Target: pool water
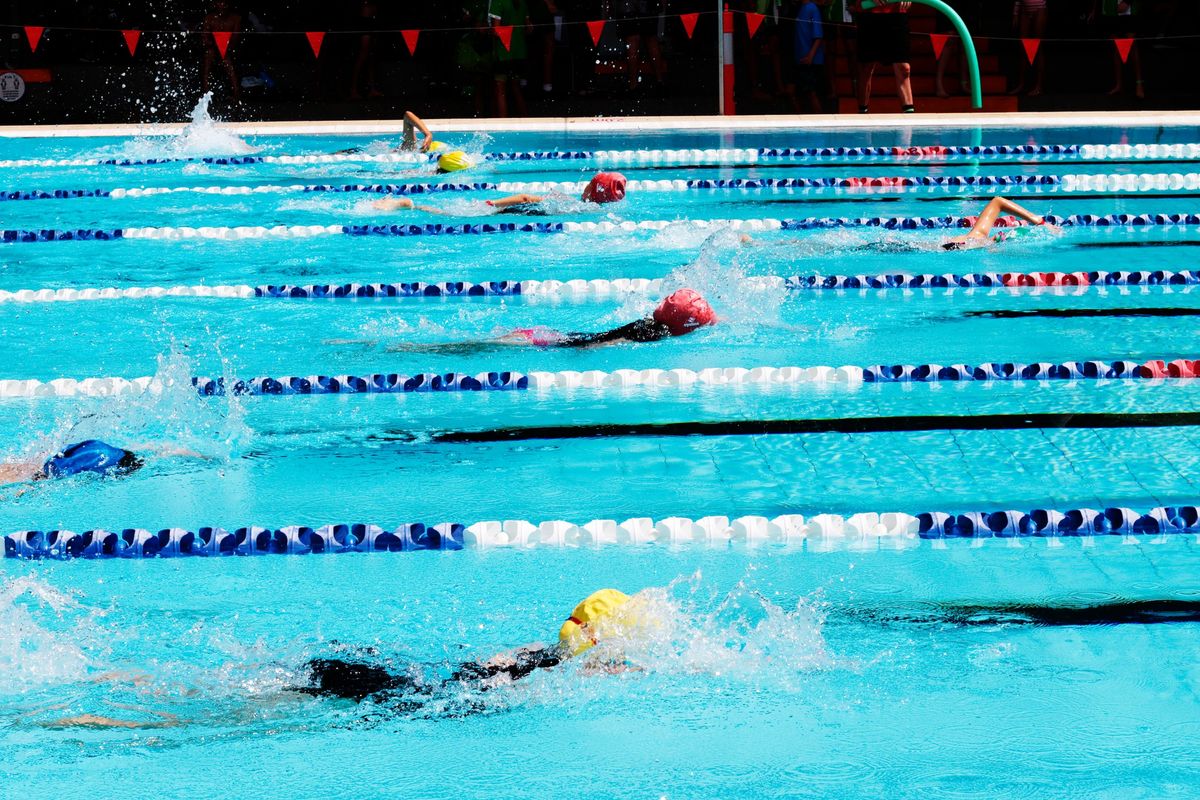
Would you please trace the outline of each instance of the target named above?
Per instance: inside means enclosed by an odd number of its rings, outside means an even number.
[[[0,300],[1,380],[155,377],[153,392],[123,395],[4,396],[5,461],[40,460],[70,442],[94,437],[152,454],[145,469],[122,479],[86,477],[3,488],[0,531],[180,529],[506,521],[606,521],[1017,510],[1187,507],[1200,496],[1195,380],[1094,380],[611,386],[506,391],[199,397],[191,378],[514,372],[1118,361],[1197,359],[1200,290],[1189,286],[841,290],[787,289],[764,275],[1188,271],[1200,249],[1200,225],[1043,228],[989,249],[944,253],[945,231],[856,227],[790,231],[695,224],[699,221],[976,215],[996,187],[644,191],[602,208],[556,198],[549,221],[617,223],[617,230],[471,235],[19,242],[1,245],[0,290],[662,278],[661,291],[360,299],[178,296],[43,302]],[[1199,753],[1197,534],[1137,535],[941,538],[887,535],[758,543],[728,542],[227,557],[0,560],[0,796],[157,797],[592,797],[1195,797]],[[644,592],[660,624],[651,640],[621,643],[634,670],[602,675],[576,662],[500,687],[446,686],[415,708],[298,695],[308,658],[362,653],[435,683],[458,665],[534,640],[551,641],[577,601],[603,585]],[[2,201],[6,230],[483,223],[480,201],[500,191],[419,194],[418,201],[446,213],[377,211],[368,193],[169,194]],[[1195,132],[1181,127],[1056,129],[445,134],[471,152],[894,145],[1192,143]],[[0,168],[0,191],[443,182],[422,165],[369,163],[222,165],[183,160],[164,164]],[[1193,161],[1047,156],[769,160],[750,166],[621,165],[630,180],[956,175],[1195,175]],[[0,140],[0,159],[173,158],[237,153],[321,154],[356,145],[383,152],[371,137],[238,137],[207,122],[176,138]],[[581,349],[452,346],[531,326],[598,331],[650,313],[661,294],[683,285],[703,291],[722,323],[661,343]],[[1040,214],[1195,214],[1196,188],[1077,191],[1048,183],[1002,190]],[[597,168],[589,160],[482,162],[469,182],[583,181]],[[865,432],[754,433],[754,424],[776,420],[859,420]],[[979,425],[992,416],[1058,415],[1056,425]],[[669,424],[715,423],[704,435],[663,435]],[[667,221],[659,230],[621,230],[619,222]],[[1070,423],[1078,414],[1107,415],[1104,426]],[[97,727],[88,715],[121,720],[125,727]]]

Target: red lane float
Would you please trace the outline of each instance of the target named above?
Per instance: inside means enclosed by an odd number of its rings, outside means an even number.
[[[1056,272],[1037,272],[1033,273],[1004,273],[1002,277],[1004,287],[1045,287],[1086,286],[1091,285],[1091,278],[1087,273],[1081,272],[1068,273]]]

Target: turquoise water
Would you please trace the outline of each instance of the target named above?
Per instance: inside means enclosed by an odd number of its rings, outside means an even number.
[[[94,797],[99,791],[131,797],[425,796],[827,797],[1195,797],[1199,757],[1195,536],[836,544],[832,546],[626,547],[165,560],[0,562],[0,796]],[[787,293],[746,280],[769,274],[1193,269],[1200,232],[1186,227],[1043,231],[984,251],[942,253],[937,232],[850,230],[737,234],[694,229],[689,219],[973,215],[989,191],[927,190],[644,193],[600,210],[566,207],[557,220],[678,220],[664,232],[281,240],[61,242],[3,245],[0,289],[644,277],[703,290],[723,324],[660,344],[581,350],[422,351],[532,325],[599,331],[650,312],[657,297],[310,300],[187,298],[0,304],[1,379],[157,376],[179,387],[144,397],[3,398],[4,459],[39,459],[70,442],[93,437],[150,452],[184,447],[191,456],[153,456],[144,470],[121,480],[82,478],[3,489],[0,531],[372,524],[721,516],[1187,505],[1200,495],[1194,427],[971,430],[792,435],[586,438],[590,425],[988,414],[1191,412],[1200,388],[1187,381],[833,385],[319,397],[195,397],[190,376],[286,375],[1062,361],[1200,357],[1194,316],[994,317],[978,313],[1169,308],[1200,314],[1200,292],[1179,287]],[[417,710],[315,699],[291,692],[309,658],[373,646],[378,658],[436,679],[458,664],[535,640],[549,641],[579,598],[605,585],[649,592],[666,623],[656,640],[627,647],[639,670],[598,676],[574,664],[487,691],[451,687]],[[2,202],[7,229],[456,221],[420,213],[381,215],[364,195],[173,196]],[[553,149],[1048,143],[1188,143],[1194,132],[1178,128],[974,131],[446,135],[474,152]],[[428,181],[403,165],[171,165],[3,170],[0,190]],[[725,167],[622,168],[629,178],[1192,172],[1196,164],[1044,158]],[[372,140],[301,136],[236,140],[209,127],[180,140],[0,140],[0,158],[150,157],[224,153],[247,144],[273,154],[322,153]],[[1074,194],[1039,186],[1010,190],[1038,213],[1196,213],[1195,192]],[[1192,611],[1172,619],[1051,624],[1060,608],[1169,601]],[[587,163],[487,163],[471,180],[583,180]],[[578,427],[577,439],[439,443],[439,433],[550,425]],[[458,214],[478,214],[477,195],[432,195],[423,201]],[[115,730],[67,723],[87,714],[133,724]]]

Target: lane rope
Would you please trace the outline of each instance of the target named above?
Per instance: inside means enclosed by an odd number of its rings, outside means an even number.
[[[1192,379],[1200,377],[1200,359],[1150,360],[1144,361],[998,362],[975,364],[889,364],[866,366],[839,366],[670,369],[541,372],[491,371],[476,374],[446,373],[281,376],[240,379],[193,377],[190,382],[200,396],[283,396],[343,394],[390,394],[458,392],[591,390],[706,386],[719,387],[750,385],[837,385],[855,387],[865,383],[888,384],[1104,380],[1143,380]],[[131,379],[117,377],[61,378],[48,381],[12,379],[0,380],[0,398],[26,398],[83,396],[102,397],[164,392],[169,386],[160,379],[148,376]]]
[[[895,217],[764,219],[660,220],[612,222],[549,222],[527,223],[498,222],[453,224],[321,225],[210,227],[143,227],[108,229],[53,230],[0,230],[0,241],[7,243],[28,243],[58,241],[108,241],[120,239],[174,240],[196,240],[292,239],[339,235],[358,236],[389,236],[485,235],[500,233],[595,233],[659,231],[675,228],[710,230],[724,229],[759,232],[851,228],[880,228],[890,230],[933,230],[971,227],[975,217],[942,216],[938,217]],[[1045,215],[1046,222],[1062,227],[1123,227],[1200,225],[1200,215],[1179,213],[1133,214],[1103,214]],[[1002,217],[995,222],[998,228],[1019,227],[1012,217]]]
[[[775,191],[835,189],[873,189],[1015,187],[1055,187],[1060,193],[1121,191],[1140,192],[1200,189],[1200,173],[1133,173],[1125,174],[1009,175],[982,176],[868,176],[797,178],[627,180],[628,192],[657,193],[708,190],[749,191]],[[33,190],[0,192],[0,201],[145,198],[184,193],[223,196],[335,193],[340,194],[372,194],[394,196],[491,191],[507,193],[561,193],[575,196],[587,186],[585,181],[548,181],[508,182],[375,184],[318,184],[149,187],[138,188]]]
[[[755,164],[765,160],[809,160],[871,158],[924,159],[928,158],[1062,156],[1065,163],[1077,163],[1081,161],[1191,159],[1200,158],[1200,143],[1160,144],[961,145],[764,148],[706,148],[493,152],[482,154],[483,160],[492,162],[593,161],[605,166],[632,166],[655,164]],[[356,153],[206,156],[200,157],[24,159],[0,160],[0,168],[42,168],[111,166],[124,167],[176,164],[203,164],[217,166],[346,164],[353,163],[424,165],[436,160],[437,155],[406,152]]]
[[[0,290],[0,303],[36,303],[184,297],[195,298],[250,299],[254,298],[355,300],[398,298],[559,297],[576,299],[659,293],[667,284],[667,279],[621,278],[613,279],[534,280],[469,282],[465,281],[321,284],[212,285],[80,288],[57,288]],[[1086,288],[1112,286],[1152,287],[1157,286],[1191,287],[1200,284],[1200,270],[1156,271],[1118,271],[1006,273],[990,272],[966,274],[814,274],[790,276],[753,276],[744,282],[758,289],[863,291],[895,289],[909,290],[998,289]]]
[[[3,537],[4,557],[23,559],[71,559],[211,557],[251,555],[437,551],[515,548],[570,548],[616,546],[749,546],[783,544],[818,551],[848,548],[907,548],[926,542],[944,546],[949,541],[1018,540],[1051,540],[1120,537],[1129,542],[1166,541],[1168,537],[1200,534],[1200,507],[1194,505],[1154,507],[1143,513],[1127,507],[985,511],[967,512],[878,513],[802,515],[684,518],[596,519],[581,525],[559,520],[536,523],[524,520],[483,521],[468,525],[448,522],[432,525],[409,523],[393,528],[370,524],[333,524],[321,526],[245,527],[229,530],[220,527],[102,530],[77,533],[67,530],[13,532]]]
[[[863,157],[925,158],[931,157],[972,156],[1085,155],[1090,158],[1176,158],[1200,156],[1200,144],[1149,145],[1026,145],[963,146],[940,145],[901,147],[892,146],[773,148],[732,148],[493,152],[483,154],[484,160],[500,162],[523,161],[569,161],[594,160],[610,164],[677,163],[692,161],[727,162],[763,158],[789,159]],[[116,166],[120,167],[191,163],[224,166],[267,164],[293,165],[354,163],[427,164],[438,159],[436,154],[405,152],[370,153],[354,152],[327,154],[204,156],[200,157],[28,159],[0,160],[0,168],[39,168]]]

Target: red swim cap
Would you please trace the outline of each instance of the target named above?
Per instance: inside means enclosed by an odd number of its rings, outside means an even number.
[[[717,321],[714,311],[705,299],[693,289],[683,288],[666,297],[654,311],[653,319],[667,327],[676,336],[688,333],[699,327],[713,324]]]
[[[582,201],[598,203],[616,202],[625,199],[626,179],[622,174],[613,172],[600,172],[593,177],[584,189],[582,195]]]

